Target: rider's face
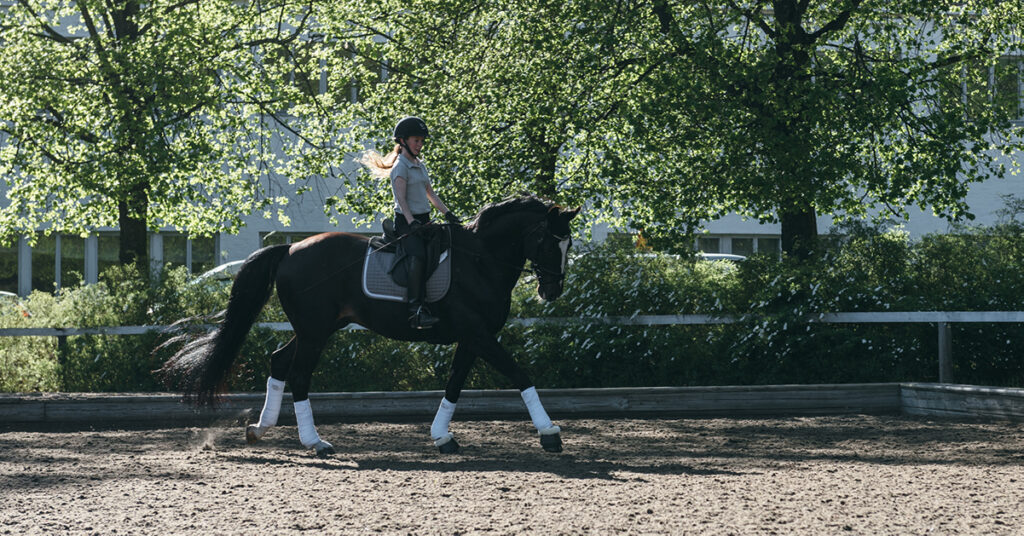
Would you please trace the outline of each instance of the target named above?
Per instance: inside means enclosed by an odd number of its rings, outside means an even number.
[[[414,155],[418,157],[424,144],[424,137],[420,136],[411,136],[406,139],[406,143],[409,149]]]

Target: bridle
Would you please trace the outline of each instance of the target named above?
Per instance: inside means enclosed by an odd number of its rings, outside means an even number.
[[[530,237],[535,234],[541,235],[534,241],[527,240],[525,255],[530,262],[529,268],[524,268],[522,272],[532,272],[542,285],[553,284],[562,284],[565,278],[565,265],[567,252],[571,244],[571,237],[557,235],[549,230],[547,221],[543,220],[527,228],[525,236]],[[564,243],[562,264],[557,271],[551,269],[542,265],[535,260],[540,247],[548,234],[560,243]]]

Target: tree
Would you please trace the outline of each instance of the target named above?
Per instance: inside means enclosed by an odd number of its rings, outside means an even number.
[[[707,194],[720,203],[720,211],[733,210],[765,221],[781,221],[784,250],[792,252],[813,241],[817,213],[862,217],[879,206],[883,215],[906,216],[906,207],[916,204],[951,219],[972,218],[964,199],[971,183],[1005,175],[1009,170],[998,154],[1011,155],[1022,146],[1009,121],[1024,114],[993,92],[988,69],[1020,42],[1015,30],[1024,16],[1020,3],[992,1],[897,1],[879,5],[865,1],[756,0],[742,3],[726,2],[712,9],[657,2],[654,10],[662,24],[662,33],[682,56],[687,56],[704,80],[668,104],[709,129],[695,143],[683,139],[671,146],[683,156],[681,170],[689,169],[685,198]],[[694,35],[703,39],[703,46],[694,46]],[[672,77],[661,82],[666,89],[673,85]]]
[[[784,249],[804,253],[816,236],[816,215],[862,217],[877,208],[884,214],[907,215],[906,206],[921,205],[951,219],[971,217],[963,199],[971,183],[1011,171],[996,157],[1022,147],[1006,119],[1021,112],[1000,105],[984,69],[1013,47],[1013,24],[1022,19],[1019,2],[896,1],[880,6],[861,0],[822,1],[798,0],[699,3],[658,0],[638,3],[608,0],[500,2],[394,2],[329,2],[316,14],[326,36],[323,53],[336,103],[346,102],[353,83],[359,94],[357,105],[307,112],[311,144],[302,149],[303,161],[328,176],[338,149],[361,150],[368,139],[386,142],[389,127],[403,114],[422,114],[435,129],[428,153],[433,174],[453,204],[463,210],[523,188],[567,202],[588,202],[590,216],[643,229],[649,236],[679,237],[702,222],[734,211],[764,222],[781,221]],[[345,196],[331,201],[335,209],[369,214],[387,209],[387,187],[362,176],[350,178]]]
[[[255,3],[178,1],[20,0],[0,13],[0,177],[7,183],[6,202],[0,209],[0,241],[8,242],[20,236],[32,236],[40,227],[47,232],[85,234],[101,226],[120,227],[122,263],[147,261],[146,230],[172,226],[199,236],[239,228],[243,216],[273,203],[265,193],[266,163],[276,156],[269,150],[268,113],[281,100],[281,79],[261,61],[266,49],[288,45],[301,38],[309,8],[283,0],[272,4]]]
[[[432,131],[426,153],[431,174],[447,203],[463,214],[473,212],[483,204],[525,190],[567,203],[588,200],[608,218],[627,223],[617,212],[622,205],[613,170],[593,148],[605,146],[602,136],[618,136],[623,124],[637,114],[638,93],[649,92],[642,80],[663,66],[664,45],[647,39],[657,27],[652,16],[637,17],[638,8],[599,1],[569,2],[487,2],[355,1],[321,3],[315,16],[325,37],[318,55],[325,65],[334,108],[296,108],[306,140],[293,148],[293,162],[304,162],[290,174],[296,178],[312,175],[341,177],[338,153],[364,151],[368,141],[382,151],[390,151],[390,130],[402,116],[418,114],[426,119]],[[389,210],[390,187],[363,174],[345,176],[345,194],[328,200],[329,207],[343,214],[351,211],[371,215]]]

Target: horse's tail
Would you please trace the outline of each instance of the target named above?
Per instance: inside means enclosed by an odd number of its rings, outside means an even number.
[[[198,405],[213,405],[218,394],[224,391],[228,374],[244,340],[271,295],[278,266],[289,250],[288,244],[262,248],[247,258],[235,279],[222,323],[213,331],[197,338],[187,334],[174,337],[160,347],[185,343],[156,373],[168,387],[183,391],[186,398],[195,400]]]

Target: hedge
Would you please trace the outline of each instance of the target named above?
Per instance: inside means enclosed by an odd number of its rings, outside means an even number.
[[[812,258],[801,261],[759,255],[739,263],[703,260],[637,250],[632,243],[614,239],[576,249],[563,297],[548,304],[537,299],[534,278],[525,275],[513,293],[513,317],[592,317],[643,314],[737,315],[741,321],[728,325],[643,327],[600,324],[507,326],[499,337],[541,387],[667,386],[910,381],[937,380],[937,339],[934,324],[807,324],[802,319],[823,312],[872,311],[995,311],[1024,309],[1024,227],[1015,220],[993,227],[957,229],[953,234],[932,234],[912,242],[904,232],[854,225],[836,229]],[[1,302],[0,327],[82,327],[173,323],[183,317],[214,314],[224,307],[229,289],[222,282],[193,280],[183,269],[171,270],[151,284],[127,268],[116,267],[104,273],[100,283],[64,290],[58,295],[36,292],[20,302]],[[61,346],[55,337],[0,337],[0,390],[7,392],[48,391],[162,391],[152,372],[171,352],[167,349],[153,351],[167,336],[155,333],[135,336],[71,336]],[[424,390],[443,388],[454,348],[386,340],[369,332],[336,333],[321,359],[312,384],[315,391]],[[954,377],[965,384],[1024,386],[1024,324],[953,324]],[[230,382],[232,391],[262,391],[269,368],[269,354],[292,334],[256,328],[247,339]],[[505,388],[509,383],[479,362],[466,385],[471,388]],[[263,312],[260,322],[286,320],[275,297]]]

